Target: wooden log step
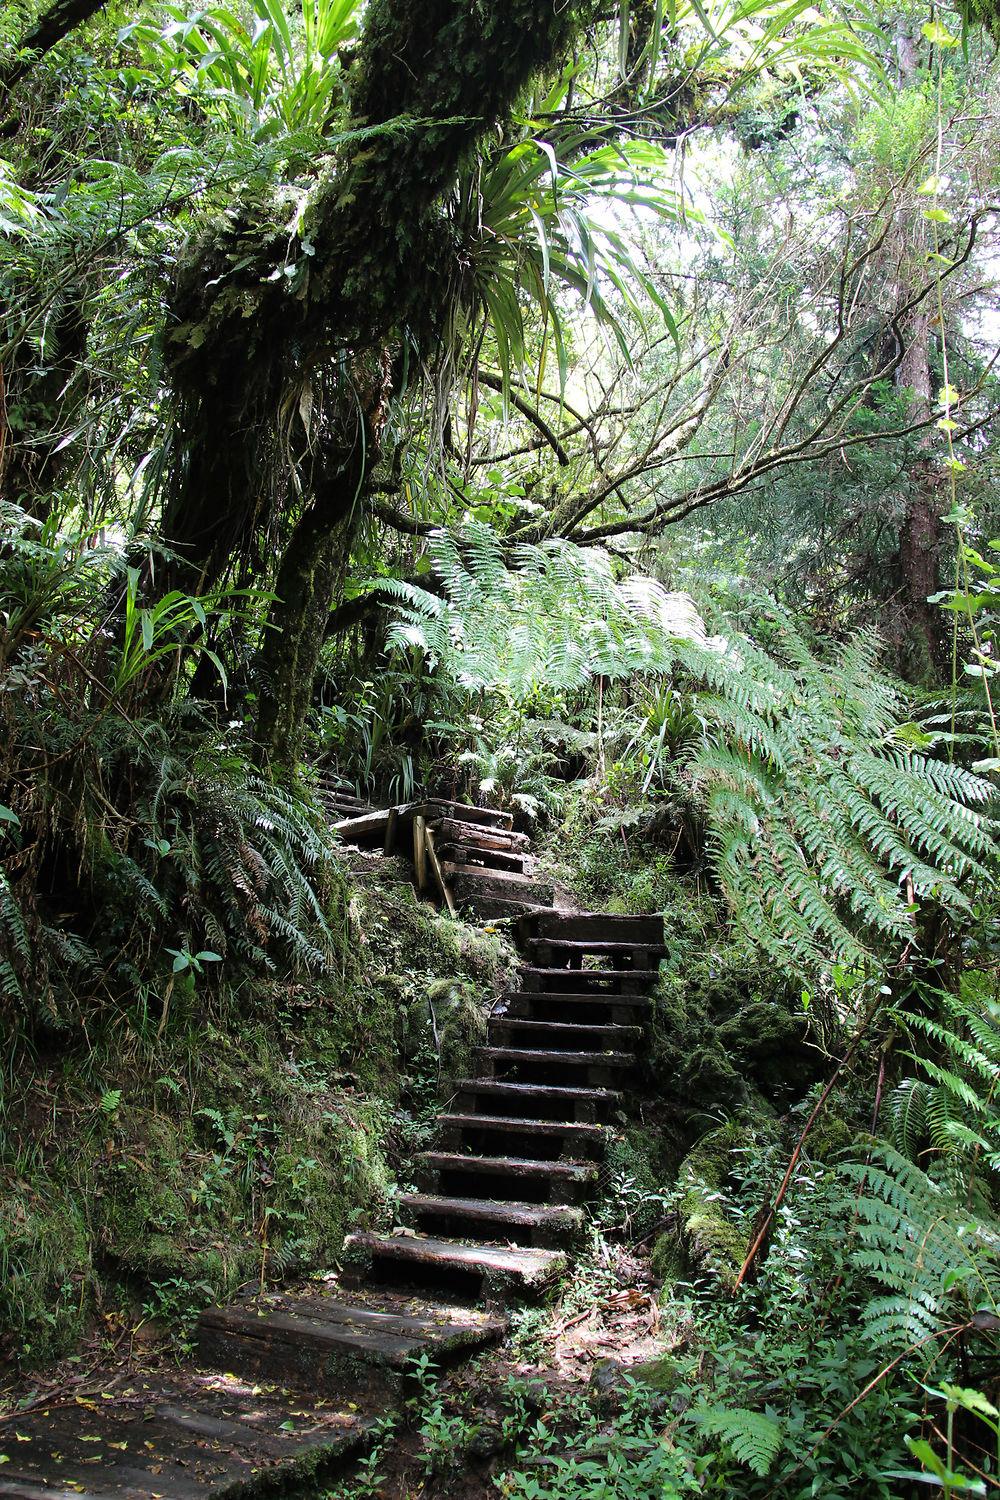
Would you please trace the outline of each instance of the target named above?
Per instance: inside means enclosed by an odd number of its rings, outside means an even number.
[[[451,1277],[462,1274],[478,1276],[488,1286],[510,1284],[525,1291],[538,1289],[565,1272],[568,1263],[565,1252],[524,1247],[511,1248],[470,1244],[457,1240],[405,1235],[384,1235],[361,1232],[349,1235],[345,1242],[345,1250],[369,1261],[393,1268],[403,1268],[412,1273],[431,1272]]]
[[[385,836],[389,825],[390,815],[396,809],[380,809],[368,813],[348,816],[333,823],[331,828],[345,843],[358,845],[363,847],[375,844],[384,844]]]
[[[474,1150],[503,1150],[511,1155],[521,1146],[536,1161],[544,1152],[550,1152],[553,1160],[584,1157],[590,1160],[599,1160],[603,1157],[608,1127],[594,1122],[538,1119],[456,1111],[439,1117],[437,1122],[443,1146],[463,1144]]]
[[[482,1099],[496,1111],[507,1108],[513,1115],[530,1113],[532,1119],[548,1117],[552,1120],[594,1122],[599,1114],[606,1114],[622,1104],[622,1093],[605,1087],[563,1086],[543,1083],[517,1082],[479,1077],[458,1082],[454,1087],[454,1098],[460,1103]]]
[[[528,835],[507,829],[487,827],[449,817],[444,817],[433,824],[436,833],[440,834],[441,841],[460,844],[474,844],[480,847],[502,850],[526,850],[531,843]]]
[[[523,853],[481,847],[477,845],[449,843],[437,846],[443,868],[450,867],[467,871],[479,869],[511,871],[517,873],[523,873],[525,860]]]
[[[554,909],[526,917],[522,926],[522,940],[532,937],[541,938],[548,937],[557,940],[619,942],[660,945],[664,942],[663,916],[635,916],[600,913],[574,913]]]
[[[502,1046],[522,1046],[536,1043],[547,1048],[570,1049],[581,1047],[602,1052],[614,1052],[635,1049],[643,1035],[642,1026],[625,1024],[596,1024],[508,1017],[492,1017],[489,1022],[489,1036],[491,1044]]]
[[[569,1051],[520,1047],[501,1047],[482,1046],[474,1048],[474,1053],[487,1067],[502,1062],[551,1065],[556,1073],[570,1066],[603,1066],[613,1068],[627,1069],[635,1065],[635,1055],[631,1052],[621,1053],[597,1051]]]
[[[471,1155],[451,1152],[430,1151],[418,1154],[417,1159],[433,1169],[475,1173],[491,1173],[529,1178],[540,1177],[584,1184],[596,1181],[597,1169],[593,1164],[582,1162],[560,1162],[527,1158]]]
[[[199,1356],[207,1362],[254,1376],[269,1375],[286,1380],[294,1378],[319,1387],[330,1381],[341,1382],[348,1371],[357,1380],[393,1386],[413,1356],[428,1351],[439,1363],[500,1338],[507,1322],[456,1308],[427,1307],[416,1313],[398,1308],[386,1310],[320,1296],[305,1297],[275,1296],[258,1303],[207,1309],[199,1317],[197,1335]]]
[[[530,879],[526,874],[517,874],[512,870],[482,870],[474,865],[442,864],[442,872],[448,881],[459,906],[467,906],[482,916],[488,916],[495,912],[496,897],[506,901],[516,900],[534,906],[547,906],[552,900],[554,886],[547,880]]]
[[[545,909],[543,905],[529,898],[517,899],[512,897],[480,894],[475,899],[474,905],[469,903],[478,918],[483,921],[514,922],[526,914]]]
[[[559,1204],[579,1202],[592,1191],[597,1181],[597,1168],[591,1163],[529,1159],[507,1156],[470,1155],[453,1152],[435,1151],[420,1154],[417,1159],[421,1166],[421,1177],[426,1176],[440,1193],[461,1196],[467,1185],[480,1181],[488,1182],[491,1193],[516,1200]]]
[[[527,965],[520,970],[523,992],[537,992],[646,994],[657,980],[657,970],[617,969],[570,969],[562,967],[546,967]]]
[[[439,798],[428,799],[419,809],[427,819],[450,817],[463,822],[494,828],[510,830],[513,824],[513,814],[507,811],[477,807],[466,804]]]
[[[630,1025],[647,1017],[652,1007],[652,1000],[646,995],[622,995],[614,993],[561,993],[516,991],[504,996],[501,1003],[504,1008],[499,1018],[551,1020],[577,1020],[585,1024],[611,1024]]]
[[[569,961],[574,957],[593,956],[597,957],[606,956],[630,960],[633,968],[650,968],[667,954],[665,945],[640,942],[565,939],[553,936],[528,938],[525,945],[531,954],[547,954],[554,953],[565,955]]]
[[[84,1405],[45,1404],[17,1416],[15,1439],[9,1426],[0,1446],[6,1460],[0,1472],[0,1496],[15,1500],[140,1500],[144,1497],[184,1500],[210,1494],[217,1500],[244,1495],[261,1483],[288,1483],[308,1478],[320,1464],[349,1455],[361,1445],[372,1422],[331,1403],[326,1405],[286,1392],[267,1391],[224,1374],[158,1372],[131,1386],[114,1371],[107,1371],[100,1397]]]
[[[465,1235],[489,1241],[501,1241],[552,1249],[570,1242],[578,1237],[583,1227],[584,1217],[581,1208],[564,1205],[540,1205],[519,1201],[506,1201],[416,1193],[402,1193],[398,1199],[401,1215],[414,1221],[422,1228],[449,1235]]]
[[[556,1050],[514,1045],[500,1047],[482,1046],[475,1049],[474,1054],[482,1073],[489,1079],[527,1084],[546,1084],[557,1083],[598,1088],[612,1088],[621,1083],[624,1074],[635,1066],[634,1053],[620,1053]]]

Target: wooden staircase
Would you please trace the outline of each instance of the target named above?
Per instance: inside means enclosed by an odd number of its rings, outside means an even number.
[[[411,834],[416,887],[420,895],[437,895],[452,912],[463,909],[485,919],[515,918],[540,906],[552,906],[553,888],[533,875],[528,836],[513,830],[511,813],[463,805],[439,798],[375,811],[348,814],[332,825],[345,843],[371,847],[380,845],[386,855],[400,850],[407,836]]]
[[[354,1283],[455,1285],[457,1275],[474,1296],[537,1288],[567,1270],[569,1251],[584,1229],[584,1203],[594,1197],[610,1119],[622,1110],[663,949],[661,919],[549,911],[522,917],[519,936],[531,961],[522,970],[520,988],[504,997],[489,1020],[487,1045],[476,1049],[477,1075],[454,1083],[449,1109],[438,1117],[439,1145],[419,1157],[420,1189],[399,1195],[400,1233],[353,1233],[344,1246],[354,1265]]]

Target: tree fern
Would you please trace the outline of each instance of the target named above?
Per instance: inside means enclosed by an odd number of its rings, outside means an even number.
[[[774,1419],[764,1413],[745,1408],[725,1408],[719,1407],[692,1413],[702,1429],[722,1439],[738,1461],[747,1465],[758,1475],[766,1476],[783,1444],[783,1431]]]
[[[864,1315],[866,1327],[875,1342],[891,1346],[920,1344],[958,1322],[963,1323],[979,1308],[997,1312],[1000,1301],[1000,1225],[989,1213],[969,1208],[946,1183],[936,1180],[888,1143],[875,1142],[867,1162],[847,1162],[840,1167],[841,1175],[854,1186],[856,1195],[851,1201],[857,1214],[857,1241],[850,1255],[856,1267],[885,1291],[868,1302]]]
[[[555,541],[516,547],[510,557],[491,530],[472,523],[455,532],[434,532],[429,553],[442,593],[395,585],[401,605],[389,641],[423,647],[432,663],[465,688],[497,690],[515,702],[527,702],[538,689],[576,691],[595,678],[641,677],[696,686],[702,741],[689,755],[687,775],[704,803],[716,869],[736,914],[763,949],[783,964],[813,970],[838,962],[864,968],[878,954],[897,954],[916,941],[915,908],[930,903],[957,919],[970,911],[970,884],[989,880],[996,849],[991,784],[970,770],[929,753],[936,738],[914,726],[904,689],[878,670],[876,642],[859,637],[828,659],[819,655],[774,601],[754,600],[759,640],[730,628],[711,638],[692,601],[645,577],[620,578],[608,554]]]
[[[1000,1171],[1000,1101],[997,1096],[1000,1073],[1000,1003],[995,996],[981,992],[975,976],[962,980],[958,995],[936,990],[924,998],[937,1003],[938,1015],[902,1010],[895,1012],[896,1023],[921,1041],[920,1050],[907,1053],[922,1077],[903,1079],[890,1096],[887,1113],[889,1137],[900,1150],[915,1158],[918,1154],[948,1165],[968,1199],[972,1196],[976,1174],[985,1168],[992,1172]]]

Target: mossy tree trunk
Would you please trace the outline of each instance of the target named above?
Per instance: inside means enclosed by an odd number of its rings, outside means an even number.
[[[340,442],[335,449],[329,429],[317,443],[313,456],[313,497],[295,525],[282,556],[275,584],[275,598],[260,652],[261,697],[257,720],[257,740],[262,763],[292,766],[300,756],[313,685],[334,599],[342,585],[351,542],[367,496],[367,487],[381,454],[381,439],[390,399],[390,362],[388,358],[355,368],[340,398],[340,421],[332,428]]]
[[[346,565],[351,528],[345,522],[345,495],[355,495],[374,465],[377,441],[366,447],[360,481],[350,457],[332,482],[340,500],[305,486],[288,453],[299,393],[311,383],[321,386],[336,365],[382,365],[386,351],[406,342],[418,357],[433,359],[463,284],[457,248],[441,205],[463,161],[513,105],[533,76],[566,56],[588,3],[554,6],[544,0],[484,0],[475,6],[440,0],[372,0],[352,78],[351,123],[375,131],[363,142],[344,145],[319,177],[296,233],[288,235],[287,210],[249,201],[190,250],[173,289],[165,364],[175,397],[185,462],[165,506],[162,532],[180,560],[160,576],[161,587],[206,592],[231,576],[249,576],[260,555],[288,525],[285,496],[298,491],[302,508],[277,575],[278,604],[263,654],[274,700],[258,722],[266,755],[287,759],[301,742],[301,723],[318,655],[317,621]]]

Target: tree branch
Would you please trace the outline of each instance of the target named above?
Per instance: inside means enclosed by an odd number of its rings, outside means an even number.
[[[538,411],[522,398],[514,390],[507,388],[507,398],[511,404],[527,418],[536,428],[555,453],[561,467],[568,467],[571,461],[565,449],[557,436]],[[480,383],[495,391],[504,392],[504,383],[502,378],[491,373],[480,370],[477,378]]]
[[[88,20],[103,7],[105,0],[57,0],[41,16],[20,41],[12,57],[0,67],[0,88],[8,92],[30,71],[38,59],[54,47],[67,35]]]

